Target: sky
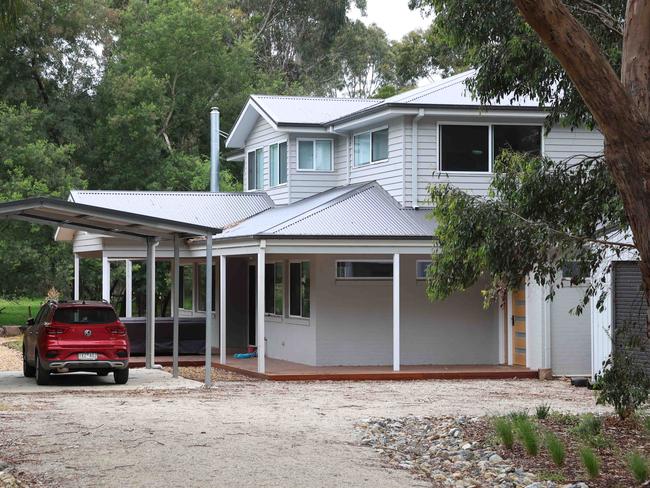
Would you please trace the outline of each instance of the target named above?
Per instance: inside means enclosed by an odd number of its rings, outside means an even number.
[[[349,13],[349,17],[353,19],[361,19],[364,23],[369,24],[374,23],[384,30],[390,40],[399,40],[404,35],[410,31],[415,29],[428,27],[431,22],[431,18],[423,18],[419,10],[411,11],[408,7],[408,0],[367,0],[367,16],[362,18],[359,9],[353,8]]]

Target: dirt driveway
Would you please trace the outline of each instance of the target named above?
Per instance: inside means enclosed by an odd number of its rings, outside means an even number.
[[[16,395],[0,397],[0,458],[15,464],[17,469],[45,486],[78,487],[154,486],[169,487],[237,486],[278,487],[386,487],[425,486],[406,472],[383,468],[373,449],[358,447],[355,423],[368,416],[437,415],[460,414],[476,415],[531,408],[545,402],[558,410],[579,412],[596,409],[591,391],[573,388],[561,381],[512,380],[507,381],[326,382],[300,383],[248,382],[224,382],[209,390],[192,390],[106,393],[90,392],[81,393]]]

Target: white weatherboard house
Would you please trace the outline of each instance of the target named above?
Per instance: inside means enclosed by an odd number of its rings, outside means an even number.
[[[239,153],[230,159],[243,162],[244,193],[74,191],[70,197],[73,202],[219,229],[212,241],[215,283],[212,346],[220,351],[219,362],[233,365],[244,364],[226,354],[226,348],[236,350],[256,344],[259,355],[256,365],[258,372],[272,371],[274,363],[322,367],[345,366],[382,366],[393,372],[428,365],[513,365],[535,370],[551,368],[558,375],[592,375],[593,364],[590,313],[577,317],[569,314],[583,291],[578,288],[564,288],[552,303],[544,301],[545,290],[533,285],[513,292],[508,302],[485,310],[479,285],[434,304],[427,299],[424,275],[433,249],[432,234],[435,228],[427,207],[429,185],[448,182],[474,194],[485,194],[491,180],[494,157],[505,147],[540,153],[559,161],[577,154],[597,155],[603,152],[603,137],[596,131],[555,127],[546,135],[542,127],[547,113],[532,100],[502,101],[481,107],[468,93],[464,84],[471,71],[383,100],[251,95],[225,144]],[[76,258],[103,257],[105,298],[109,298],[110,261],[127,259],[127,277],[130,261],[146,257],[141,242],[61,228],[56,239],[72,241]],[[180,316],[202,316],[206,308],[205,282],[206,237],[182,240],[180,250],[184,286],[176,299],[182,305]],[[156,259],[172,259],[173,243],[163,238],[155,251]]]

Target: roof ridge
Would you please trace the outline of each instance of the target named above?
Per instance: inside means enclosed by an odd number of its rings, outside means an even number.
[[[190,191],[166,191],[148,190],[70,190],[71,196],[75,194],[126,194],[171,195],[178,195],[185,196],[189,195],[204,196],[268,196],[266,192],[259,191],[249,192],[212,192]]]
[[[422,97],[449,87],[465,80],[475,73],[476,70],[472,69],[459,73],[426,85],[394,96],[384,100],[385,103],[399,102],[404,101],[415,101]]]
[[[253,94],[249,96],[252,98],[280,98],[300,100],[309,100],[332,101],[348,101],[371,102],[378,103],[384,100],[378,98],[356,97],[327,97],[319,96],[297,95],[284,95],[262,94]]]

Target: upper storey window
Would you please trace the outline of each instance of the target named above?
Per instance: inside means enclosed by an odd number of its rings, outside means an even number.
[[[277,186],[287,182],[287,143],[285,142],[273,144],[269,147],[270,173],[271,186]]]
[[[505,149],[536,155],[541,154],[542,126],[524,125],[463,125],[441,124],[439,133],[440,139],[440,170],[452,172],[490,172],[493,167],[494,159]]]
[[[354,135],[354,166],[362,166],[370,163],[384,161],[388,159],[388,128],[383,128]]]
[[[333,167],[333,141],[330,139],[298,139],[298,169],[306,171],[332,171]]]
[[[263,149],[257,149],[257,150],[248,152],[247,156],[248,176],[248,190],[263,189],[264,179],[263,181],[264,167],[264,160]]]

